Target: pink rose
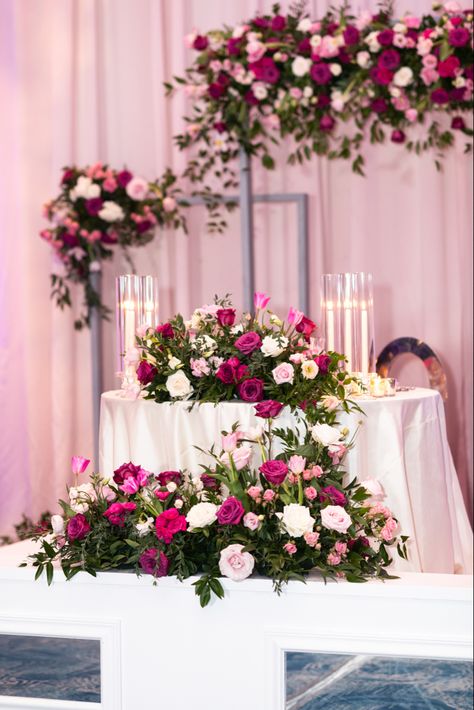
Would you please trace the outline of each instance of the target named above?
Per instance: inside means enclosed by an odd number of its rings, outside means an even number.
[[[314,487],[310,486],[311,487],[307,487],[304,491],[305,496],[309,501],[314,500],[317,496],[317,491]]]
[[[435,69],[437,67],[438,61],[435,55],[431,54],[428,54],[423,57],[422,62],[423,66],[427,68]]]
[[[385,493],[383,488],[379,481],[373,478],[369,478],[361,482],[361,485],[365,488],[372,498],[381,499],[385,498]]]
[[[273,418],[277,417],[280,413],[284,406],[283,404],[277,401],[273,400],[265,400],[260,402],[255,405],[255,411],[257,416],[263,418]]]
[[[204,358],[195,359],[191,358],[190,363],[192,373],[195,377],[200,378],[210,373],[210,368],[207,362]]]
[[[171,543],[175,535],[179,532],[187,530],[187,524],[186,517],[180,514],[176,508],[171,508],[166,510],[157,517],[155,522],[156,536],[167,544]]]
[[[258,517],[254,512],[250,512],[243,516],[243,525],[249,529],[253,531],[259,528],[260,522]]]
[[[288,472],[288,467],[282,460],[270,460],[263,463],[259,468],[260,472],[264,475],[265,479],[272,485],[279,486],[284,482]]]
[[[320,535],[318,532],[305,532],[304,535],[305,542],[311,547],[315,547],[318,543]]]
[[[289,363],[282,363],[272,370],[273,377],[275,381],[278,385],[287,383],[292,384],[294,380],[294,370],[293,366]]]
[[[125,521],[127,514],[134,511],[137,507],[135,503],[129,502],[124,503],[112,503],[109,507],[103,514],[108,520],[110,524],[115,525],[119,527],[124,527]]]
[[[262,494],[262,490],[260,487],[256,486],[250,486],[247,490],[247,494],[254,500],[259,500]]]
[[[241,470],[246,467],[249,463],[252,456],[252,449],[247,446],[240,446],[231,452],[232,460],[237,471]],[[224,465],[228,467],[230,466],[230,460],[229,453],[225,452],[220,458],[220,462]]]
[[[320,465],[315,465],[308,469],[305,469],[303,473],[303,479],[308,481],[314,478],[321,478],[324,474],[323,470]]]
[[[142,553],[139,559],[139,563],[143,571],[156,577],[162,577],[167,575],[169,567],[169,561],[164,553],[153,548],[149,548]]]
[[[276,495],[274,491],[270,489],[267,489],[263,494],[263,500],[267,502],[268,502],[272,501],[275,497],[275,495]]]
[[[254,305],[256,309],[259,309],[266,308],[270,300],[270,298],[266,293],[262,292],[255,292],[254,297]]]
[[[177,205],[176,201],[174,198],[170,197],[165,197],[163,200],[163,208],[165,212],[172,212],[176,209]]]
[[[417,109],[413,108],[410,108],[405,112],[405,116],[407,120],[411,123],[415,122],[416,121],[418,117],[418,113]]]
[[[344,555],[347,551],[347,543],[339,541],[338,540],[335,544],[335,551],[340,555]]]
[[[283,547],[286,552],[291,555],[295,554],[297,552],[297,548],[295,544],[293,543],[286,543]]]
[[[242,581],[251,575],[254,567],[255,561],[251,554],[243,551],[244,545],[232,544],[222,550],[220,554],[219,567],[221,574],[229,578],[234,581]]]
[[[341,556],[333,552],[329,552],[327,559],[327,563],[332,566],[337,566],[341,561]]]
[[[321,522],[324,527],[331,530],[335,530],[336,532],[345,533],[352,523],[352,521],[350,517],[343,507],[336,505],[329,505],[321,510]]]
[[[241,399],[245,402],[252,402],[250,403],[261,401],[263,398],[264,382],[259,378],[250,378],[245,380],[238,385],[238,393]]]
[[[71,459],[71,464],[72,472],[77,475],[84,473],[91,460],[85,458],[81,456],[73,456]]]
[[[148,186],[148,182],[142,178],[138,177],[133,177],[128,183],[126,187],[126,192],[129,197],[134,200],[138,201],[142,201],[147,197],[149,188]]]
[[[393,531],[392,531],[389,527],[385,526],[381,529],[380,535],[384,541],[388,542],[392,540],[394,535]]]
[[[415,16],[408,15],[403,18],[403,21],[407,27],[408,28],[413,29],[417,29],[419,28],[421,23],[421,19],[420,18]]]
[[[235,321],[236,312],[234,308],[221,308],[217,311],[216,316],[218,321],[221,326],[229,326],[229,327],[233,325]]]
[[[251,354],[255,350],[259,348],[262,344],[261,338],[256,332],[250,331],[240,336],[234,343],[235,347],[241,352],[247,355]]]

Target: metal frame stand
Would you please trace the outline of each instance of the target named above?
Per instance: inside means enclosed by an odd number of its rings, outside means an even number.
[[[241,212],[241,239],[243,278],[243,309],[252,313],[255,287],[255,276],[253,242],[253,203],[295,203],[297,208],[298,276],[298,307],[307,314],[309,306],[309,263],[308,210],[308,195],[304,193],[282,193],[253,195],[252,180],[251,157],[241,148],[239,157],[240,171],[240,186],[239,195],[221,197],[220,201],[224,203],[234,202],[239,204]],[[93,414],[94,436],[94,454],[96,469],[98,465],[98,452],[100,409],[100,399],[103,383],[102,360],[102,341],[101,318],[95,309],[91,318]],[[200,197],[190,197],[183,200],[189,205],[205,205],[206,201]],[[93,274],[91,278],[95,289],[100,293],[101,283],[101,274]]]

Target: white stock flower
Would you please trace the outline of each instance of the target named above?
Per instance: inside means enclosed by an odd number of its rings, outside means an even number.
[[[310,59],[301,56],[297,56],[293,61],[291,66],[293,74],[298,77],[301,77],[308,73],[312,63]]]
[[[98,214],[101,219],[108,222],[114,222],[122,220],[125,216],[122,207],[116,203],[112,201],[105,201],[101,209]]]
[[[56,514],[51,517],[51,524],[53,532],[57,537],[64,534],[65,527],[64,518],[60,515]]]
[[[175,370],[182,366],[183,362],[174,356],[169,359],[168,364],[170,368],[170,369]]]
[[[79,198],[87,199],[91,199],[99,197],[101,193],[100,186],[93,182],[91,178],[84,176],[80,176],[75,186],[69,193],[70,198],[73,202]]]
[[[86,513],[89,509],[89,503],[96,501],[96,494],[93,485],[90,483],[85,483],[76,487],[72,487],[69,489],[70,507],[77,513]]]
[[[135,527],[140,537],[141,537],[145,535],[151,530],[154,522],[154,518],[152,517],[148,517],[147,516],[146,521],[139,523],[135,524]]]
[[[284,336],[280,336],[279,338],[275,338],[271,336],[267,336],[262,340],[261,352],[267,357],[276,357],[284,351],[288,345],[288,339]]]
[[[324,446],[329,446],[337,444],[341,442],[342,435],[340,430],[327,424],[317,424],[312,427],[311,431],[313,439]]]
[[[399,87],[405,87],[412,83],[413,79],[413,72],[411,68],[407,67],[402,67],[395,73],[393,81],[395,85]]]
[[[166,383],[166,387],[169,393],[172,398],[185,398],[193,392],[193,388],[187,376],[182,370],[178,370],[177,372],[167,378]]]
[[[312,532],[315,521],[315,519],[311,517],[309,508],[305,506],[294,503],[284,506],[283,513],[279,517],[287,533],[293,537],[300,537],[308,532]]]
[[[186,519],[189,525],[189,529],[192,530],[196,528],[203,528],[213,523],[217,518],[217,514],[218,506],[212,503],[206,502],[201,502],[191,507],[186,516]]]
[[[214,352],[218,348],[216,341],[212,338],[206,334],[202,334],[204,335],[200,335],[193,340],[191,346],[195,350],[197,350],[202,353],[206,353],[206,356],[208,356]]]

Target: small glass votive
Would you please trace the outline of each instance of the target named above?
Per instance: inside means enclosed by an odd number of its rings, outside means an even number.
[[[385,378],[384,383],[385,381],[385,392],[386,396],[395,396],[396,394],[398,382],[397,382],[396,378]]]
[[[369,394],[373,397],[382,397],[386,396],[386,390],[385,379],[377,376],[370,378],[369,383]]]

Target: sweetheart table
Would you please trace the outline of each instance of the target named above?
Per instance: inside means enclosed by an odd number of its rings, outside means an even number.
[[[447,440],[443,402],[438,391],[417,388],[388,398],[359,397],[357,401],[364,413],[339,414],[339,422],[353,433],[359,428],[354,448],[347,455],[346,464],[349,475],[363,479],[376,478],[381,482],[386,493],[385,504],[393,510],[400,523],[402,533],[410,536],[409,561],[401,560],[395,553],[393,571],[472,574],[472,533]],[[262,420],[255,416],[253,405],[235,401],[216,405],[207,403],[190,408],[190,403],[182,402],[157,404],[145,399],[132,400],[124,398],[121,390],[103,393],[101,403],[100,452],[100,471],[104,477],[112,475],[113,470],[125,462],[131,461],[155,473],[165,470],[185,469],[198,474],[201,464],[210,463],[210,459],[194,447],[209,449],[214,442],[220,443],[221,430],[229,431],[236,420],[244,431],[261,424]],[[293,416],[287,408],[278,419],[278,426],[295,425]]]

